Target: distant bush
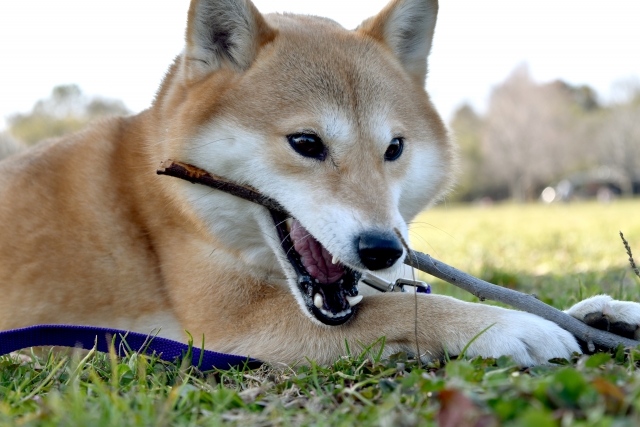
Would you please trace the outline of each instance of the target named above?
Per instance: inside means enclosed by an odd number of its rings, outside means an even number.
[[[20,151],[24,146],[8,134],[6,133],[0,133],[0,160],[5,158]]]
[[[91,121],[99,118],[117,115],[131,114],[122,101],[98,97],[92,97],[85,95],[77,85],[73,84],[54,87],[50,96],[37,102],[29,113],[23,114],[16,114],[8,118],[9,131],[12,136],[28,145],[32,145],[43,139],[61,136],[79,130]]]

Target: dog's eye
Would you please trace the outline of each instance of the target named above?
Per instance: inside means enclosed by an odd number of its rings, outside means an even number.
[[[324,160],[326,157],[326,149],[321,139],[317,135],[311,134],[304,134],[296,134],[288,135],[287,138],[293,149],[301,155],[307,157],[315,158],[319,160]]]
[[[384,156],[385,160],[389,161],[393,161],[398,159],[402,153],[403,149],[403,138],[397,137],[392,140],[386,151]]]

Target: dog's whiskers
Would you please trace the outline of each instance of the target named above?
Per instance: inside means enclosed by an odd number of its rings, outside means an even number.
[[[230,138],[224,138],[208,142],[201,145],[192,147],[191,147],[186,148],[190,150],[202,148],[209,145],[220,142],[225,141],[233,141],[236,139],[232,137],[228,137]]]
[[[439,254],[437,250],[422,236],[418,233],[417,232],[410,229],[409,232],[413,237],[419,239],[423,245],[425,245],[429,247],[433,253],[437,256],[439,256]]]
[[[412,221],[407,225],[411,226],[418,225],[431,227],[431,228],[441,232],[454,239],[455,239],[455,237],[449,233],[442,229],[434,225],[427,222],[421,221]]]

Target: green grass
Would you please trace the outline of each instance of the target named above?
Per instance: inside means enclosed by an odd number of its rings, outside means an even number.
[[[522,369],[507,358],[459,360],[420,366],[401,353],[383,361],[371,353],[342,358],[330,366],[263,367],[258,370],[202,371],[134,354],[119,358],[108,354],[50,353],[38,358],[25,351],[21,359],[7,356],[0,358],[0,425],[76,426],[263,425],[293,426],[302,425],[338,426],[367,425],[398,426],[439,425],[580,426],[632,426],[640,424],[640,372],[636,366],[640,350],[620,350],[561,361],[555,366]],[[640,258],[640,201],[622,201],[606,206],[591,203],[556,206],[497,206],[485,209],[460,206],[442,206],[423,215],[413,229],[413,244],[445,262],[476,275],[523,291],[536,292],[541,299],[560,307],[602,291],[630,300],[639,295],[640,281],[628,269],[627,258],[617,233],[621,229]],[[448,284],[429,279],[434,291],[474,299]]]
[[[450,265],[488,281],[525,292],[533,292],[546,301],[561,308],[566,307],[585,297],[605,292],[619,299],[638,299],[638,279],[630,269],[627,256],[618,232],[622,231],[640,262],[640,200],[621,200],[606,206],[595,202],[551,205],[525,205],[508,204],[489,207],[470,207],[466,205],[440,206],[421,215],[414,223],[411,233],[413,248],[429,253],[434,257]],[[449,285],[424,277],[434,285],[434,292],[474,301],[473,296]]]

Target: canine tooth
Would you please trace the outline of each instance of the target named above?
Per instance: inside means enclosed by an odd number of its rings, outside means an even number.
[[[285,222],[286,224],[287,231],[290,232],[292,227],[293,221],[293,219],[291,218],[287,218]]]
[[[343,285],[344,280],[342,279],[337,283],[341,285],[342,283]]]
[[[346,296],[346,298],[350,306],[352,307],[360,303],[363,298],[363,296],[362,295],[358,295],[354,297],[348,296]]]
[[[338,260],[336,256],[333,256],[332,259],[332,264],[334,264],[334,265],[338,263]]]
[[[316,293],[314,297],[314,304],[318,309],[322,309],[324,301],[323,302],[323,297],[318,293]]]
[[[317,279],[315,279],[315,283],[319,284],[319,280]]]

